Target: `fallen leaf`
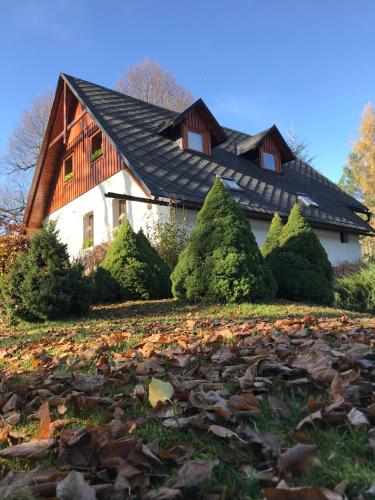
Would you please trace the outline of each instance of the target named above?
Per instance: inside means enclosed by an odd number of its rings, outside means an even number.
[[[281,488],[277,487],[278,488],[266,488],[262,490],[263,495],[265,500],[343,500],[343,496],[333,491],[322,488],[312,487]]]
[[[306,444],[298,443],[293,447],[287,450],[279,456],[277,465],[280,472],[290,471],[293,472],[298,471],[304,468],[305,463],[316,450],[318,446],[311,444]]]
[[[39,409],[38,414],[39,419],[40,417],[40,426],[37,433],[35,438],[40,440],[47,439],[51,437],[51,433],[50,428],[51,420],[49,408],[49,402],[44,402]]]
[[[152,407],[155,408],[159,402],[164,402],[169,400],[172,398],[174,391],[172,384],[169,382],[165,382],[158,379],[152,378],[152,379],[149,385],[149,400]]]
[[[56,443],[55,439],[51,438],[50,439],[38,440],[34,440],[0,450],[0,457],[7,458],[17,458],[38,459],[42,458],[47,455],[50,448]]]
[[[370,423],[365,414],[354,407],[353,407],[347,416],[349,421],[352,425],[356,427],[360,427],[364,426],[365,427],[369,427]]]
[[[244,442],[235,432],[227,428],[217,425],[213,425],[209,426],[208,431],[220,437],[227,438],[235,437],[241,441]]]
[[[185,463],[179,470],[177,476],[177,480],[173,487],[176,488],[190,488],[196,486],[204,480],[211,476],[214,465],[215,466],[220,462],[217,460],[208,461],[200,460],[192,460]]]
[[[56,496],[58,500],[70,500],[74,498],[74,500],[96,500],[97,498],[95,492],[86,482],[84,478],[83,474],[77,471],[73,470],[63,480],[58,482],[56,486]]]

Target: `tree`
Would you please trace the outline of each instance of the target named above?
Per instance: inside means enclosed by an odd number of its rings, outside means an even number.
[[[136,65],[128,68],[124,77],[119,80],[116,85],[116,90],[150,103],[176,111],[181,111],[187,108],[193,101],[193,97],[190,91],[178,84],[173,73],[163,69],[161,65],[147,58],[145,58]]]
[[[53,98],[53,93],[47,92],[37,97],[30,108],[23,111],[19,122],[9,138],[5,153],[1,158],[0,173],[6,177],[4,186],[0,191],[0,227],[12,223],[17,223],[21,221],[26,204],[26,194],[28,191],[30,183],[39,155],[40,150],[45,133],[52,104]]]
[[[166,263],[162,260],[141,231],[136,234],[127,220],[119,229],[115,238],[109,248],[105,258],[94,274],[95,288],[95,298],[97,302],[104,302],[120,300],[155,299],[167,298],[171,295],[170,271]]]
[[[49,224],[46,228],[42,229],[32,238],[28,252],[21,252],[7,273],[3,274],[1,278],[0,290],[3,302],[10,316],[30,320],[41,320],[62,318],[71,315],[81,314],[87,311],[90,305],[90,289],[88,279],[83,276],[83,269],[81,265],[70,263],[66,245],[59,241],[57,232],[53,224]]]
[[[357,186],[362,194],[364,204],[371,208],[375,208],[375,111],[370,102],[365,107],[361,117],[361,121],[359,131],[360,133],[358,138],[355,142],[347,163],[348,170],[355,180]]]
[[[310,301],[323,304],[330,304],[333,299],[333,270],[326,253],[318,238],[305,218],[300,205],[294,205],[289,216],[287,224],[283,228],[279,238],[279,244],[267,257],[266,261],[269,265],[278,285],[278,293],[281,298],[298,301]]]
[[[350,195],[360,200],[364,198],[357,182],[356,177],[350,165],[356,161],[354,153],[350,153],[348,162],[344,166],[342,175],[339,180],[338,185],[341,189]]]
[[[195,226],[190,235],[188,243],[184,251],[180,255],[177,266],[172,274],[173,292],[176,297],[184,298],[194,302],[200,301],[215,302],[239,302],[262,299],[273,295],[275,284],[267,270],[248,221],[239,206],[224,186],[219,177],[207,195],[202,208],[198,214]]]
[[[310,165],[313,165],[314,159],[315,161],[316,156],[311,156],[308,150],[309,144],[305,142],[305,140],[297,137],[292,126],[286,131],[287,135],[287,142],[290,148],[296,157]]]
[[[283,223],[280,215],[276,212],[273,218],[263,246],[261,249],[262,255],[266,258],[270,254],[278,247],[279,243],[280,236],[283,228]]]

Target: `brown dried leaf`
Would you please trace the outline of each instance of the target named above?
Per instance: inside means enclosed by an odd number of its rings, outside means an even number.
[[[38,414],[39,419],[40,417],[40,426],[37,433],[35,438],[41,440],[50,438],[52,434],[50,428],[51,420],[49,408],[49,402],[44,402],[39,409]]]
[[[220,462],[217,460],[208,461],[200,460],[192,460],[185,463],[180,469],[177,476],[177,480],[173,487],[176,488],[189,488],[197,486],[201,482],[211,476],[214,465],[215,466]]]
[[[47,455],[50,448],[56,443],[55,439],[51,438],[50,439],[38,440],[34,440],[0,450],[0,457],[5,458],[24,458],[36,460],[42,458]]]
[[[316,450],[317,446],[315,445],[298,443],[293,447],[287,450],[279,456],[277,465],[280,472],[290,471],[293,472],[297,472],[304,467],[305,463]]]

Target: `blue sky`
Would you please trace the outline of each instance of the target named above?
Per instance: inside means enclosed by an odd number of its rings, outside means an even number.
[[[112,88],[128,66],[148,56],[174,72],[179,82],[190,89],[196,97],[202,97],[221,124],[253,134],[275,123],[283,134],[292,122],[295,132],[310,144],[310,153],[316,155],[315,166],[336,182],[358,129],[360,113],[367,102],[375,102],[375,73],[374,58],[375,36],[375,0],[369,0],[216,0],[192,0],[188,2],[144,0],[19,0],[14,2],[3,0],[2,5],[2,26],[0,32],[0,152],[4,146],[23,109],[31,104],[35,96],[50,88],[55,89],[58,74],[62,71]]]

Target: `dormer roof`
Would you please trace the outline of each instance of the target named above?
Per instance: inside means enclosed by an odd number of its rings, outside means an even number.
[[[237,144],[237,155],[239,156],[244,155],[261,147],[264,143],[267,137],[272,137],[276,141],[281,157],[283,163],[297,159],[294,154],[278,129],[276,125],[274,125],[269,128],[265,130],[247,138]]]

